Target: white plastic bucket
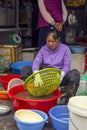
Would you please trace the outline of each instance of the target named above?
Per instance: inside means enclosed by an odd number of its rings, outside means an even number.
[[[87,130],[87,96],[75,96],[71,98],[70,98],[68,103],[69,113],[69,130]]]

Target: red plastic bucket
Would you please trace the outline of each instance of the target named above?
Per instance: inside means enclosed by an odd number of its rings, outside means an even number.
[[[14,78],[20,78],[20,75],[14,74],[6,74],[8,75],[0,76],[0,80],[2,84],[2,87],[6,90],[7,90],[8,84],[9,81]]]
[[[40,100],[34,100],[36,99],[32,100],[29,100],[17,97],[16,94],[20,94],[19,93],[27,91],[28,90],[25,90],[23,85],[17,85],[19,86],[15,86],[11,88],[8,92],[10,97],[12,98],[12,103],[15,111],[21,109],[34,109],[41,110],[47,113],[48,113],[49,109],[57,104],[57,101],[60,96],[61,96],[61,92],[58,90],[57,90],[53,92],[54,96],[51,98]]]

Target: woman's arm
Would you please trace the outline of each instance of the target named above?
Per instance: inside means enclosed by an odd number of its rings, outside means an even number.
[[[47,22],[53,25],[55,24],[55,20],[53,19],[51,15],[47,10],[44,3],[44,0],[38,0],[38,5],[40,12],[45,20]]]
[[[63,0],[62,1],[62,12],[63,22],[61,23],[55,23],[54,27],[55,25],[55,27],[58,31],[62,31],[63,25],[66,21],[67,19],[68,13],[65,5],[63,1]]]
[[[63,0],[62,1],[62,5],[63,17],[63,22],[64,24],[67,19],[68,13],[68,12],[64,3]]]
[[[32,69],[33,72],[35,72],[39,70],[40,68],[41,63],[42,65],[43,55],[43,50],[44,52],[43,48],[43,46],[39,51],[33,62]]]
[[[71,56],[72,58],[71,52],[69,48],[67,48],[66,52],[65,52],[63,60],[63,65],[64,63],[62,71],[64,71],[66,73],[70,70],[71,64]]]

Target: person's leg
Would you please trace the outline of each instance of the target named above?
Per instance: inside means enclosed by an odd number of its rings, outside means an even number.
[[[52,26],[45,26],[47,27],[43,27],[39,29],[38,44],[39,50],[44,44],[45,46],[46,40],[46,36],[48,29]]]
[[[78,70],[76,69],[72,69],[74,70],[71,70],[68,72],[67,73],[64,77],[60,85],[60,86],[64,86],[69,84],[69,82],[76,83],[74,84],[79,84],[80,78],[80,74]]]
[[[79,86],[80,78],[80,74],[78,70],[74,69],[72,70],[70,70],[64,77],[60,85],[60,86],[62,93],[66,93],[65,102],[65,104],[67,104],[70,97],[75,96],[78,88]],[[64,86],[63,88],[62,90],[62,86]]]

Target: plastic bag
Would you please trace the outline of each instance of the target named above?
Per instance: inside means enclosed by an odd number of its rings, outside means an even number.
[[[0,57],[0,73],[4,73],[6,68],[5,65],[5,61],[3,57],[1,55]]]

